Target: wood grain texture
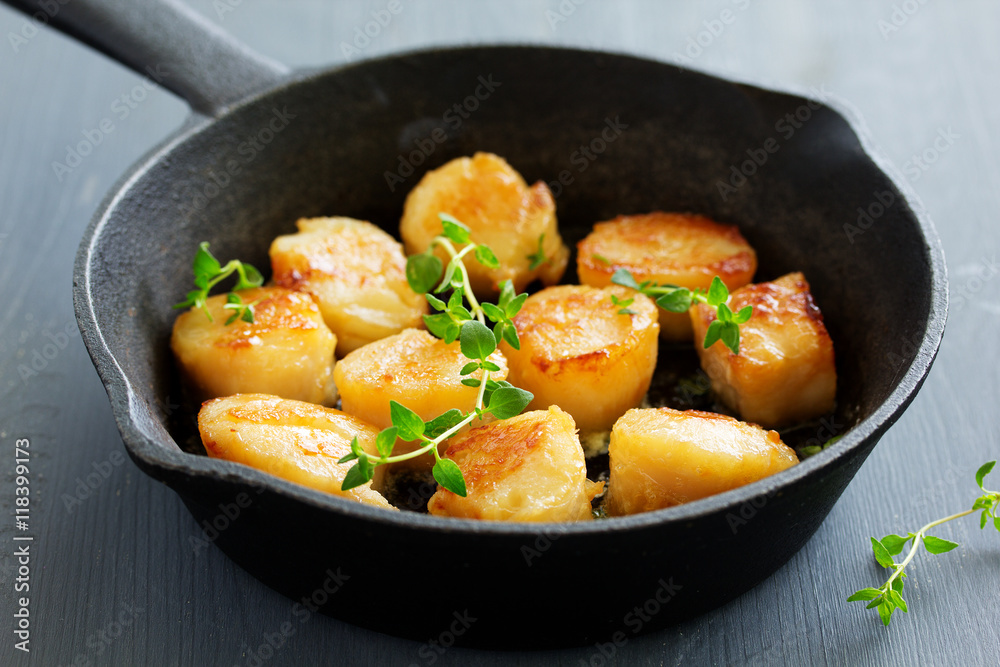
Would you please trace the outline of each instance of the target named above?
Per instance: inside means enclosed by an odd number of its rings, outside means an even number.
[[[588,0],[556,24],[549,21],[569,0],[493,2],[413,1],[352,60],[431,45],[506,42],[586,46],[674,60],[726,9],[735,19],[693,57],[693,66],[714,73],[826,90],[848,101],[863,114],[872,138],[916,190],[942,236],[950,274],[953,309],[937,363],[913,405],[883,439],[814,538],[786,566],[759,587],[716,611],[660,633],[633,638],[605,660],[595,647],[543,653],[505,653],[451,649],[434,661],[437,665],[722,664],[901,665],[1000,664],[1000,629],[995,618],[1000,592],[1000,540],[970,519],[942,527],[938,533],[963,545],[950,554],[916,560],[908,583],[910,612],[883,629],[874,614],[843,600],[856,588],[881,582],[866,537],[913,529],[932,518],[966,508],[974,495],[973,473],[982,462],[1000,457],[998,320],[1000,316],[1000,230],[1000,91],[995,82],[1000,60],[1000,6],[993,2],[925,3],[896,30],[882,34],[897,4],[888,0],[829,3],[719,1],[699,3]],[[9,517],[13,503],[13,441],[31,438],[33,506],[32,653],[27,657],[12,649],[12,519],[0,520],[0,594],[6,619],[0,637],[0,662],[7,664],[251,665],[268,638],[289,622],[295,631],[264,664],[430,665],[433,653],[422,644],[373,633],[323,617],[293,616],[294,603],[258,583],[211,546],[195,550],[190,541],[202,533],[176,495],[119,458],[123,450],[104,392],[74,327],[70,292],[72,263],[79,237],[100,200],[130,164],[183,121],[187,106],[161,89],[150,92],[125,119],[111,109],[115,100],[141,83],[139,76],[44,28],[14,51],[8,34],[21,32],[26,18],[0,6],[0,286],[0,440],[3,444],[1,510]],[[259,1],[222,13],[212,0],[191,0],[189,4],[263,53],[294,66],[330,65],[347,61],[343,47],[385,2]],[[107,117],[116,128],[61,182],[51,164]],[[96,468],[112,470],[80,503],[67,507],[66,500]],[[24,372],[53,336],[68,330],[67,343],[29,375]]]

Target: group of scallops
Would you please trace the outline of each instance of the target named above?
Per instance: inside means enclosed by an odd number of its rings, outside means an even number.
[[[460,370],[467,362],[457,343],[447,344],[422,328],[428,302],[410,289],[405,276],[406,253],[424,253],[441,230],[439,213],[449,213],[469,227],[473,241],[490,246],[501,266],[491,269],[467,261],[470,283],[480,298],[496,297],[500,282],[510,279],[518,292],[539,280],[545,287],[530,296],[514,319],[521,349],[502,343],[490,359],[501,369],[491,376],[532,392],[535,397],[522,415],[501,421],[474,422],[441,445],[440,453],[458,464],[467,484],[467,497],[439,487],[426,506],[433,515],[505,521],[574,521],[594,518],[593,503],[605,484],[588,479],[583,437],[607,441],[611,470],[602,507],[612,517],[677,505],[753,482],[799,462],[773,429],[814,418],[833,410],[836,385],[833,345],[802,273],[792,273],[771,282],[752,284],[757,255],[737,229],[694,214],[654,212],[599,222],[577,248],[578,285],[558,285],[571,255],[558,232],[553,195],[542,181],[531,186],[501,157],[479,152],[429,171],[407,198],[400,226],[403,245],[374,224],[342,217],[299,219],[298,233],[277,237],[271,245],[272,284],[240,293],[243,303],[256,302],[253,321],[227,324],[226,295],[208,298],[211,319],[195,308],[179,316],[170,342],[182,373],[203,404],[197,421],[208,455],[245,464],[299,484],[394,511],[384,495],[384,465],[370,483],[343,492],[340,486],[351,464],[339,462],[355,437],[366,451],[377,457],[376,435],[391,425],[389,401],[398,401],[427,421],[452,408],[474,409],[478,389],[461,384]],[[742,325],[738,355],[718,341],[708,349],[695,345],[717,398],[743,419],[706,412],[641,407],[656,367],[659,337],[672,342],[701,341],[716,311],[700,304],[681,314],[664,311],[645,295],[611,283],[613,272],[626,267],[636,279],[705,289],[716,275],[729,287],[731,310],[753,305],[752,318]],[[391,465],[430,469],[431,455]],[[393,453],[403,453],[416,445],[399,441]]]

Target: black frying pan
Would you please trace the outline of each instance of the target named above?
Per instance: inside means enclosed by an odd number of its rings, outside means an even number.
[[[409,53],[325,71],[295,73],[251,52],[177,2],[72,0],[48,21],[135,69],[162,72],[162,84],[189,100],[194,112],[184,126],[139,162],[106,199],[81,242],[74,278],[75,305],[84,340],[107,389],[128,452],[144,471],[174,488],[206,531],[206,538],[254,575],[297,601],[304,597],[327,614],[389,633],[426,640],[454,633],[460,643],[503,647],[544,646],[626,639],[721,605],[771,575],[809,539],[879,438],[909,404],[930,368],[944,329],[947,293],[942,251],[928,219],[908,203],[904,186],[886,175],[850,115],[824,102],[711,77],[671,65],[615,54],[533,47],[482,47]],[[571,244],[583,237],[593,223],[628,211],[692,210],[738,225],[760,254],[759,280],[802,269],[810,280],[836,345],[840,383],[837,413],[826,424],[809,427],[818,439],[842,434],[840,442],[789,470],[742,488],[683,506],[625,518],[581,524],[528,525],[448,520],[415,513],[390,513],[308,490],[242,466],[199,455],[192,427],[196,405],[171,412],[168,397],[179,395],[167,342],[175,313],[170,306],[188,290],[192,252],[205,239],[220,258],[239,257],[266,268],[268,243],[301,216],[340,215],[369,219],[396,233],[404,195],[426,170],[481,149],[502,154],[530,180],[567,181],[555,189],[561,230]],[[430,564],[444,579],[409,574],[417,563]],[[10,3],[37,12],[37,2]]]

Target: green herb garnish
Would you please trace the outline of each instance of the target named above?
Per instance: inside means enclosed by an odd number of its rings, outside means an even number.
[[[254,321],[253,307],[256,302],[243,303],[236,291],[261,286],[264,278],[257,269],[251,265],[243,263],[238,260],[232,260],[224,266],[209,252],[209,242],[202,242],[196,252],[193,263],[194,281],[197,289],[188,292],[186,300],[173,306],[173,308],[202,308],[209,320],[214,320],[206,304],[211,289],[217,284],[234,273],[238,274],[238,279],[228,296],[224,308],[235,312],[226,320],[226,326],[239,319],[249,323]]]
[[[658,306],[670,312],[679,313],[687,312],[696,302],[715,308],[716,320],[711,323],[706,331],[703,346],[706,350],[719,340],[735,354],[739,353],[740,334],[739,325],[749,320],[752,314],[752,306],[747,306],[734,314],[727,304],[729,297],[728,289],[719,277],[715,276],[708,290],[691,289],[669,284],[659,284],[652,281],[637,282],[628,269],[618,268],[610,280],[616,284],[634,289],[647,296],[654,299]],[[619,310],[620,314],[629,314],[633,312],[626,307]],[[619,305],[619,301],[613,297],[614,304]]]
[[[526,294],[516,295],[511,280],[502,282],[497,304],[478,301],[472,291],[463,258],[470,253],[486,268],[499,268],[499,261],[488,247],[471,241],[469,228],[450,215],[441,213],[442,234],[436,237],[425,252],[407,258],[406,279],[413,290],[424,295],[436,313],[423,317],[429,331],[449,344],[458,341],[462,354],[470,360],[460,371],[462,377],[482,371],[481,379],[463,377],[462,384],[479,389],[474,410],[468,413],[454,408],[426,422],[410,409],[395,401],[390,401],[390,415],[393,426],[381,432],[376,441],[378,456],[367,454],[354,438],[351,453],[340,459],[341,463],[357,460],[357,464],[350,469],[341,486],[344,491],[364,484],[372,478],[376,466],[411,459],[431,452],[435,458],[433,476],[441,486],[462,497],[467,495],[465,481],[457,464],[440,456],[437,446],[475,419],[491,414],[500,419],[510,418],[520,413],[533,398],[532,394],[505,381],[491,380],[490,373],[501,371],[489,358],[502,339],[515,349],[521,349],[513,319],[527,298]],[[397,438],[406,441],[421,441],[423,445],[409,453],[393,456],[392,450]],[[442,247],[451,258],[445,267],[434,252],[435,247]],[[454,244],[466,244],[460,252]]]
[[[634,302],[634,298],[621,299],[616,295],[612,295],[611,298],[613,305],[619,306],[618,314],[624,314],[633,315],[638,313],[628,307]]]
[[[1000,517],[997,512],[1000,507],[1000,492],[987,490],[982,486],[985,477],[992,469],[997,461],[991,461],[980,467],[976,474],[976,482],[983,494],[976,499],[971,509],[929,523],[914,533],[910,532],[905,536],[890,534],[879,540],[871,538],[872,547],[876,561],[884,567],[892,570],[890,577],[881,588],[863,588],[846,599],[850,601],[868,601],[867,609],[876,608],[884,625],[888,626],[896,608],[908,613],[907,606],[901,595],[905,574],[904,569],[914,557],[922,543],[928,552],[935,554],[946,553],[959,545],[954,542],[929,535],[927,531],[943,523],[960,518],[981,510],[980,525],[981,530],[991,521],[994,527],[1000,532]],[[895,563],[892,556],[901,553],[906,543],[912,541],[912,546],[902,563]]]
[[[530,261],[529,270],[535,270],[545,262],[548,261],[543,249],[543,243],[545,235],[543,232],[538,239],[537,251],[528,255],[527,257]]]
[[[810,445],[799,448],[796,449],[801,460],[817,454],[839,441],[843,436],[839,435],[831,438],[821,445]]]

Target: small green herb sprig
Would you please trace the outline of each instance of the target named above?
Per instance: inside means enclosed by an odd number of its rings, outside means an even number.
[[[673,313],[685,313],[696,303],[706,304],[716,310],[716,318],[706,330],[703,346],[705,350],[719,340],[735,354],[739,354],[740,334],[739,325],[749,320],[752,314],[752,306],[746,306],[734,314],[727,304],[729,297],[729,290],[718,276],[714,277],[708,290],[686,288],[668,284],[659,284],[652,281],[637,282],[628,269],[618,268],[610,279],[613,283],[633,289],[653,299],[662,308]],[[634,314],[628,307],[633,299],[622,300],[612,296],[614,304],[622,306],[618,313]]]
[[[546,257],[543,246],[545,234],[543,233],[539,235],[536,252],[530,254],[526,257],[530,261],[529,270],[535,270],[547,261],[551,261]]]
[[[990,522],[1000,532],[1000,491],[990,491],[983,487],[984,478],[993,468],[997,461],[991,461],[980,467],[976,474],[976,482],[983,494],[976,499],[971,509],[930,522],[915,533],[911,532],[905,536],[890,534],[879,540],[871,538],[872,547],[876,561],[882,566],[891,570],[892,574],[880,588],[864,588],[847,597],[847,601],[867,601],[867,609],[876,608],[884,625],[888,626],[896,608],[908,613],[907,604],[902,597],[903,581],[906,576],[904,568],[912,561],[922,543],[928,552],[935,554],[946,553],[959,545],[955,542],[928,535],[927,531],[943,523],[960,518],[981,510],[980,521],[981,530]],[[894,563],[893,556],[901,553],[907,542],[912,542],[909,552],[901,563]]]
[[[433,240],[426,252],[408,257],[406,269],[407,280],[412,290],[422,293],[436,313],[423,316],[427,329],[450,345],[458,340],[461,352],[470,361],[460,370],[463,385],[479,388],[474,410],[466,414],[454,408],[426,422],[412,410],[395,401],[390,402],[391,427],[380,432],[376,439],[377,457],[366,453],[355,438],[351,445],[352,451],[339,460],[340,464],[356,460],[342,483],[343,491],[361,485],[372,479],[376,466],[407,460],[429,453],[434,455],[433,477],[441,485],[462,498],[467,495],[465,480],[457,464],[440,456],[437,446],[475,419],[491,414],[499,419],[510,418],[520,413],[533,398],[532,394],[505,381],[492,380],[490,375],[502,369],[489,359],[502,339],[515,349],[521,349],[513,319],[527,298],[526,294],[516,295],[511,280],[503,281],[497,304],[478,301],[472,291],[463,259],[470,253],[486,268],[499,268],[499,261],[489,247],[471,242],[469,228],[451,216],[441,213],[443,233]],[[420,441],[422,445],[410,452],[393,456],[392,451],[397,438],[407,442]],[[435,247],[442,247],[451,259],[445,267],[434,252]],[[478,372],[482,372],[480,378],[468,377]],[[466,244],[459,252],[455,244]]]
[[[828,439],[828,440],[820,445],[809,445],[801,447],[797,447],[796,451],[800,458],[800,460],[813,456],[828,448],[840,440],[844,436],[838,435]]]
[[[229,293],[224,308],[234,311],[224,324],[228,325],[239,319],[249,323],[254,321],[254,305],[258,302],[243,303],[237,291],[263,285],[263,276],[254,266],[233,259],[224,266],[208,250],[209,242],[201,242],[193,260],[194,283],[197,289],[188,292],[186,300],[173,306],[174,309],[185,308],[201,308],[210,321],[214,321],[206,303],[209,293],[214,286],[234,273],[238,274],[238,280]]]

